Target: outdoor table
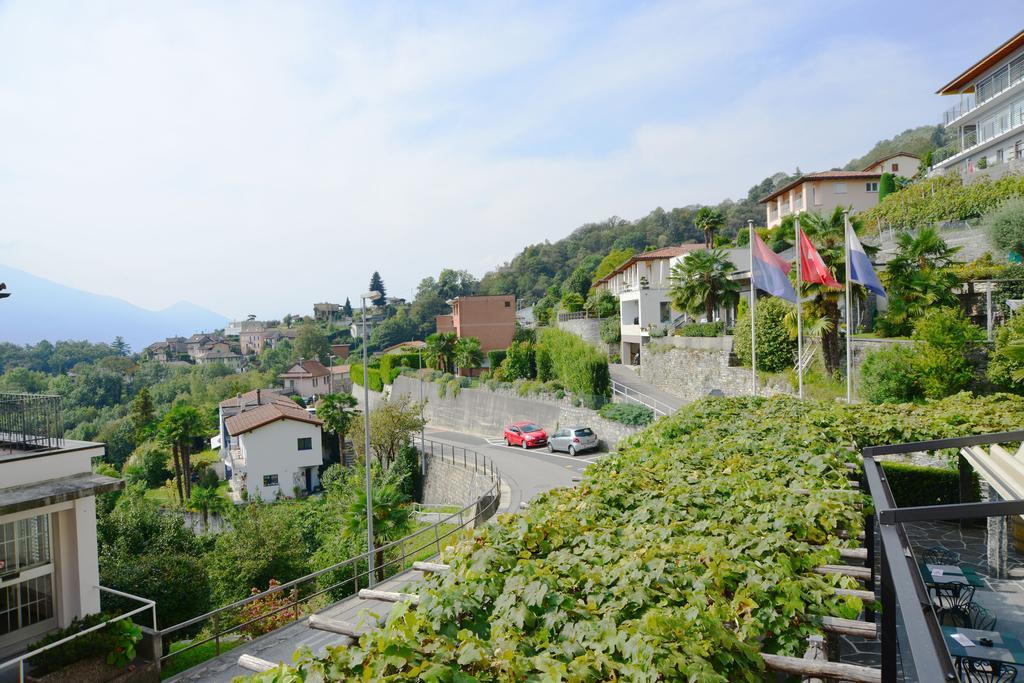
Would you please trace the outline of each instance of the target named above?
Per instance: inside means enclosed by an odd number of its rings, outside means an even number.
[[[1015,665],[1024,664],[1024,644],[1015,636],[998,632],[948,626],[942,626],[945,642],[950,654],[954,659],[961,658],[998,662]],[[958,633],[964,635],[972,641],[973,645],[963,646],[951,637]],[[983,637],[992,641],[992,647],[984,646],[979,642]]]
[[[959,583],[979,587],[984,587],[984,583],[980,576],[971,568],[964,566],[927,564],[921,563],[919,565],[924,582],[930,585],[937,585],[953,583]]]

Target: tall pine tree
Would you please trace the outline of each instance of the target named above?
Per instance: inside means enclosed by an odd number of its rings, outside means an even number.
[[[386,304],[386,291],[381,277],[378,271],[374,271],[371,277],[369,287],[369,291],[375,291],[380,293],[380,297],[373,302],[376,307],[384,307]]]
[[[350,300],[347,296],[343,308],[343,315],[350,318],[353,314],[353,310],[350,301]]]

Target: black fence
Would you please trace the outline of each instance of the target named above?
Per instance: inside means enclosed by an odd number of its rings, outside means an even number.
[[[58,448],[63,445],[64,429],[61,400],[60,396],[11,393],[0,393],[0,448],[18,450],[32,450]]]

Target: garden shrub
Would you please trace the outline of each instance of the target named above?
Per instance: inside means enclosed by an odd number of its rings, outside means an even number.
[[[512,344],[507,350],[505,359],[500,367],[502,378],[508,381],[513,381],[519,379],[531,379],[536,376],[536,370],[534,346],[531,342],[519,341]]]
[[[1008,200],[990,213],[985,216],[984,223],[994,244],[1005,252],[1015,252],[1019,254],[1024,254],[1024,198],[1014,198]]]
[[[777,297],[759,299],[756,306],[757,368],[765,372],[781,372],[794,366],[797,347],[797,341],[792,338],[784,322],[785,316],[792,309],[792,305]],[[742,307],[733,332],[733,350],[740,363],[749,367],[751,363],[750,317],[749,307]]]
[[[296,675],[275,670],[255,676],[257,681],[309,680],[327,670],[337,680],[411,680],[436,671],[438,680],[455,670],[468,680],[687,680],[714,683],[766,680],[761,652],[800,657],[810,634],[819,633],[822,616],[856,618],[865,605],[856,597],[836,594],[835,587],[857,587],[853,579],[816,574],[814,568],[840,562],[839,550],[862,530],[864,493],[850,485],[846,465],[860,463],[855,447],[966,435],[1017,427],[1024,400],[1006,394],[989,397],[956,396],[942,401],[900,407],[802,402],[787,397],[715,399],[695,402],[619,444],[619,453],[588,469],[579,486],[541,493],[518,515],[501,516],[443,552],[449,571],[426,577],[418,608],[398,603],[386,623],[347,648],[332,648],[318,659],[309,651],[299,655]]]
[[[878,202],[882,201],[889,195],[897,191],[897,189],[894,175],[891,173],[886,172],[886,173],[881,174],[878,190]]]
[[[542,345],[535,347],[536,378],[541,382],[548,382],[552,377],[553,368],[551,355],[547,348]]]
[[[493,370],[497,370],[502,364],[506,356],[506,350],[502,349],[503,350],[492,350],[487,352],[488,363],[490,368]]]
[[[41,653],[29,660],[33,676],[43,676],[83,660],[102,656],[109,664],[121,667],[126,666],[134,657],[134,646],[142,637],[141,630],[128,618],[81,636],[64,644]],[[27,650],[32,650],[46,646],[109,620],[118,615],[109,613],[95,613],[81,618],[75,617],[67,627],[58,630],[31,644]],[[131,659],[124,661],[123,655],[118,657],[118,649],[131,647]]]
[[[549,328],[541,330],[538,336],[538,345],[543,346],[550,355],[552,367],[552,377],[556,378],[570,391],[578,396],[591,408],[597,408],[605,403],[611,392],[611,382],[607,358],[594,347],[573,334],[557,329]]]
[[[1007,199],[1024,196],[1024,176],[1017,174],[1009,174],[997,180],[983,179],[964,185],[960,178],[955,176],[941,176],[921,181],[890,195],[874,207],[862,214],[864,225],[887,224],[897,228],[915,229],[921,226],[949,220],[964,220],[980,217],[994,210]]]
[[[915,350],[909,345],[900,344],[882,348],[868,353],[860,369],[860,394],[866,400],[872,403],[898,403],[920,400],[924,393],[918,373]]]
[[[900,507],[956,504],[960,502],[959,489],[959,472],[951,469],[920,466],[899,462],[883,462],[882,466],[896,503]],[[978,476],[972,471],[973,485],[977,497],[978,491]]]
[[[621,320],[620,316],[616,315],[601,322],[599,330],[600,339],[607,344],[618,344],[621,340]]]
[[[694,322],[686,323],[679,327],[676,333],[678,336],[701,337],[715,337],[725,335],[725,325],[724,321],[715,321],[713,322]]]
[[[960,308],[939,308],[927,311],[915,324],[912,339],[923,343],[916,346],[916,362],[921,385],[926,398],[943,398],[968,388],[973,379],[973,367],[967,355],[975,343],[984,339],[984,332],[964,315]]]
[[[150,441],[137,448],[128,461],[125,470],[125,478],[127,482],[144,481],[147,488],[157,488],[173,476],[168,466],[170,455],[166,448],[156,442]]]
[[[645,426],[654,420],[654,414],[653,410],[643,405],[624,403],[607,403],[600,408],[599,413],[601,417],[629,425]]]
[[[987,373],[989,380],[1002,389],[1018,393],[1024,393],[1024,360],[1010,351],[1008,347],[1022,343],[1024,339],[1024,314],[1015,314],[997,330],[995,337],[995,349],[988,364]]]

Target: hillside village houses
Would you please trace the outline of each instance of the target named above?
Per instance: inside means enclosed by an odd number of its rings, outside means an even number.
[[[123,480],[92,472],[92,461],[104,454],[104,444],[64,439],[59,397],[6,394],[0,397],[0,411],[5,425],[35,425],[29,430],[24,428],[4,433],[0,446],[0,464],[3,470],[0,486],[0,657],[16,653],[51,630],[68,626],[73,619],[101,611],[96,524],[96,495],[122,489]],[[49,415],[51,419],[35,419],[41,415]]]
[[[447,302],[453,311],[449,314],[439,315],[435,319],[437,333],[454,333],[458,338],[474,337],[479,340],[481,349],[485,356],[485,367],[487,367],[486,355],[489,351],[506,349],[512,342],[516,327],[516,299],[514,295],[498,295],[494,296],[459,296]],[[470,371],[459,371],[468,374],[478,374],[480,369]]]
[[[331,393],[331,381],[332,373],[322,364],[316,360],[300,360],[285,372],[278,375],[286,392],[292,392],[304,398],[316,398]]]
[[[312,492],[319,488],[318,468],[325,464],[321,438],[322,421],[286,397],[272,390],[257,389],[219,403],[219,419],[220,455],[225,478],[229,481],[232,496],[236,501],[257,498],[266,501]]]
[[[959,102],[944,113],[943,122],[948,134],[952,134],[955,140],[952,146],[938,151],[933,162],[932,173],[943,174],[956,173],[968,183],[983,177],[998,178],[1008,173],[1024,173],[1024,29],[938,89],[937,94],[959,97]]]

